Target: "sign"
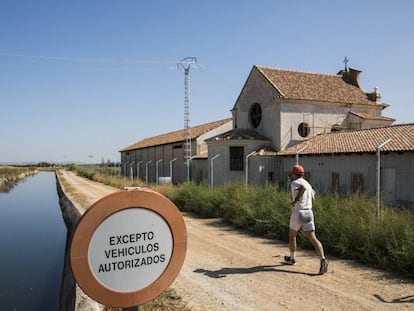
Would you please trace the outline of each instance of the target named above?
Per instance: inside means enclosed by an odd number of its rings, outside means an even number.
[[[180,212],[170,200],[160,194],[148,189],[141,188],[128,191],[122,190],[111,194],[94,203],[82,217],[75,231],[71,242],[70,253],[70,260],[73,273],[76,280],[85,293],[95,300],[103,304],[114,307],[131,307],[138,306],[155,298],[171,285],[181,269],[184,260],[186,249],[186,231],[185,224]]]

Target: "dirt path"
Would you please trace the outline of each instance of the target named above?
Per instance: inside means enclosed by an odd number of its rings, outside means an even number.
[[[287,266],[282,264],[282,258],[287,252],[287,244],[250,236],[226,226],[216,219],[201,219],[188,215],[184,215],[188,233],[188,249],[184,265],[178,277],[172,285],[192,310],[410,310],[414,309],[414,283],[391,277],[384,273],[358,265],[350,261],[338,260],[329,256],[330,264],[328,273],[322,276],[316,275],[320,264],[313,252],[298,250],[297,266]],[[80,201],[80,205],[86,208],[96,200],[116,189],[86,180],[64,171],[63,177],[67,183],[66,187],[72,194],[73,199]]]

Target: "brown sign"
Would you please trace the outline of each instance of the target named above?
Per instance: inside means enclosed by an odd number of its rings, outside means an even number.
[[[103,198],[92,205],[82,217],[75,231],[71,242],[70,253],[70,259],[72,271],[77,282],[84,292],[95,300],[105,305],[116,307],[132,307],[141,305],[155,298],[168,288],[175,279],[183,264],[186,251],[187,239],[185,223],[179,210],[170,200],[155,191],[141,188],[128,191],[124,190],[118,191]]]

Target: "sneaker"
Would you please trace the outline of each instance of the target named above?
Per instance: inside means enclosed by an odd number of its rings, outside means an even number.
[[[296,263],[295,259],[290,257],[291,256],[284,256],[285,263],[291,265],[295,265]]]
[[[325,274],[327,272],[328,266],[328,261],[324,258],[322,258],[320,262],[320,266],[319,275]]]

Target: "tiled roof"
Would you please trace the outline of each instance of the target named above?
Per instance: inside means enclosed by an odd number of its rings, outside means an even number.
[[[256,151],[255,156],[273,156],[277,155],[277,151],[270,145],[265,145],[263,146],[257,150]]]
[[[352,114],[361,118],[361,119],[370,120],[378,120],[391,121],[395,121],[395,119],[379,115],[372,114],[368,113],[364,113],[358,112],[358,113],[351,111],[350,114]]]
[[[264,136],[256,131],[252,129],[244,129],[236,128],[229,131],[211,138],[206,140],[207,141],[218,141],[237,140],[270,140]]]
[[[183,142],[185,139],[184,133],[184,129],[180,130],[144,139],[124,148],[119,151],[120,152],[128,151],[143,148],[150,147],[178,142]],[[197,126],[192,127],[190,131],[191,133],[191,139],[195,139],[201,135],[206,133],[232,120],[231,118],[225,119]]]
[[[195,159],[207,159],[208,157],[208,151],[204,151],[194,156],[192,156],[193,161]]]
[[[369,100],[367,94],[360,88],[349,83],[344,80],[342,75],[322,74],[272,68],[256,65],[255,67],[269,82],[281,95],[282,98],[297,100],[305,100],[326,102],[339,103],[362,104],[375,104],[375,102]]]
[[[321,134],[282,151],[278,151],[278,155],[295,155],[299,150],[301,155],[306,154],[322,154],[347,153],[376,152],[376,148],[391,138],[392,140],[381,148],[381,151],[391,151],[395,152],[404,151],[414,151],[414,124],[403,124],[385,127],[351,131],[345,132],[340,132],[325,134]]]

